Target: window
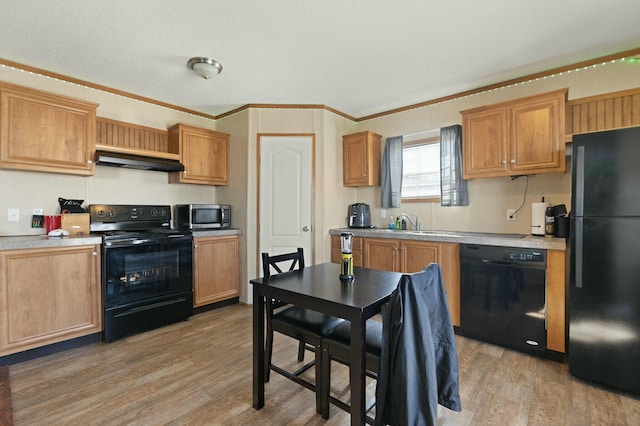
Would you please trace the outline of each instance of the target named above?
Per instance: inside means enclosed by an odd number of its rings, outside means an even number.
[[[401,195],[403,202],[425,201],[440,202],[440,141],[439,136],[403,142],[403,173]]]

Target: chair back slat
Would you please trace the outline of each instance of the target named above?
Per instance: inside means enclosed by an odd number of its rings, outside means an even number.
[[[271,256],[267,253],[262,253],[263,275],[266,278],[272,275],[271,271],[272,267],[277,273],[283,273],[284,262],[291,262],[287,271],[292,271],[295,269],[300,269],[304,268],[304,257],[303,248],[298,248],[296,252],[287,253]]]

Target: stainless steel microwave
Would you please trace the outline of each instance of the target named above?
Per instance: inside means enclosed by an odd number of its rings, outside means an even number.
[[[183,204],[174,206],[174,227],[178,229],[189,229],[193,230],[202,229],[225,228],[230,227],[231,221],[231,208],[229,205],[217,204]]]

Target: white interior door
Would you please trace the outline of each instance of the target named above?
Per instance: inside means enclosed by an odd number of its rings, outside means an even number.
[[[299,246],[304,249],[306,264],[310,264],[312,241],[312,136],[260,136],[260,171],[259,206],[260,252],[267,252],[273,255],[295,251]]]

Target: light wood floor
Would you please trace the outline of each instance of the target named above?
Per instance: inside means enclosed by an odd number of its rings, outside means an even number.
[[[332,406],[330,419],[326,422],[316,413],[313,393],[274,373],[266,388],[266,406],[258,412],[252,408],[252,378],[251,307],[240,304],[200,314],[180,323],[111,343],[98,343],[10,366],[15,425],[120,425],[125,424],[148,425],[284,425],[349,425],[349,415]],[[569,376],[566,365],[539,359],[464,338],[458,337],[461,396],[464,410],[459,414],[443,408],[439,413],[439,425],[637,425],[640,420],[640,399],[590,386]],[[276,336],[274,358],[282,364],[295,364],[296,344],[287,338]],[[337,394],[348,395],[346,368],[334,363],[333,391]],[[376,386],[373,381],[368,388],[372,395]]]

